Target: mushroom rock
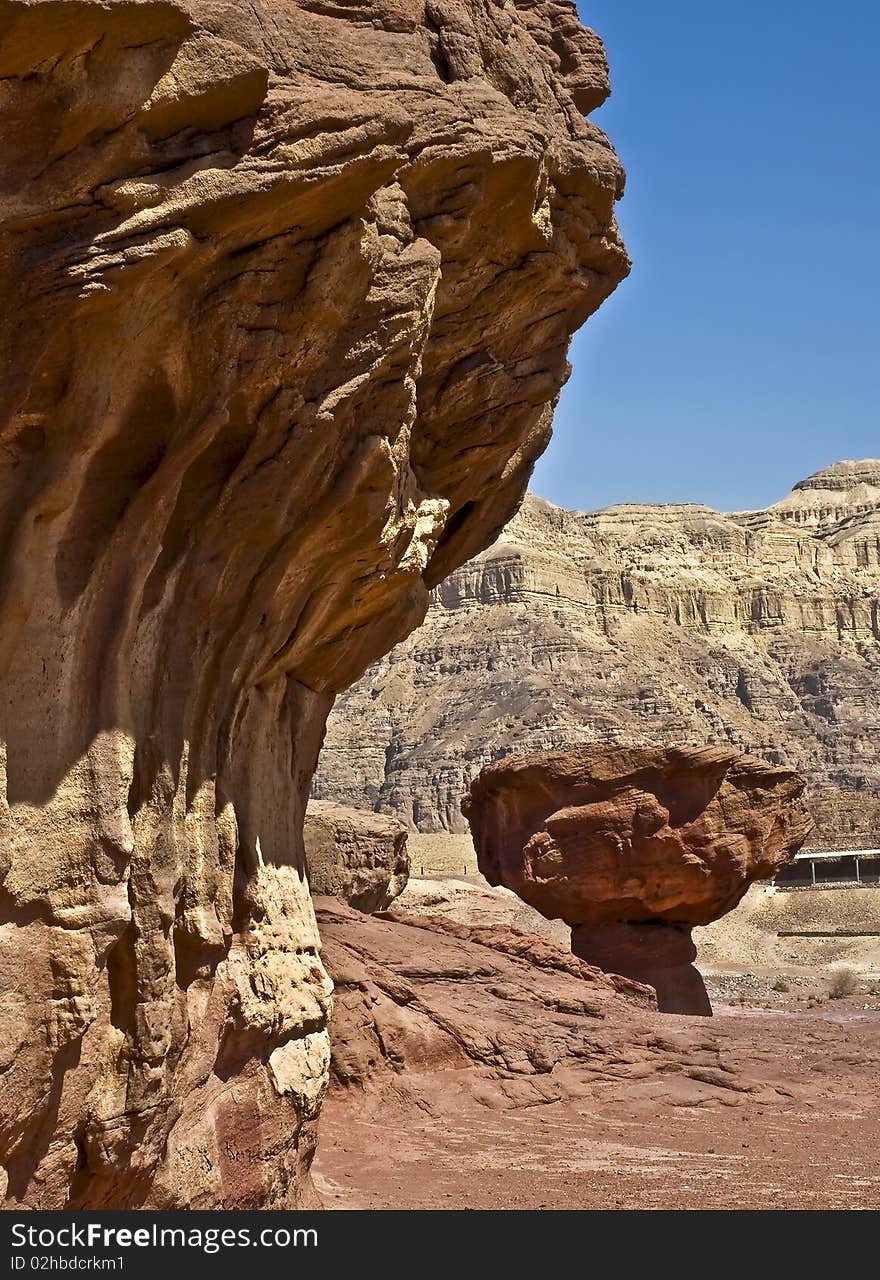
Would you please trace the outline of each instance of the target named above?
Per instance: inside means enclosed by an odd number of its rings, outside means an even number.
[[[509,757],[482,770],[462,804],[474,837],[480,868],[491,884],[506,886],[547,917],[564,919],[571,927],[573,953],[592,964],[655,987],[662,1012],[711,1014],[704,983],[695,967],[691,927],[710,923],[735,907],[754,880],[769,878],[798,851],[813,827],[801,798],[805,783],[797,774],[725,748],[581,747],[562,752]]]
[[[303,833],[309,885],[312,893],[338,898],[357,910],[370,914],[387,909],[407,885],[410,864],[407,849],[407,829],[395,819],[383,814],[353,809],[335,802],[311,799],[307,808]]]
[[[604,53],[567,0],[379,0],[332,6],[304,0],[0,0],[2,387],[0,391],[0,997],[0,1154],[8,1204],[35,1207],[290,1207],[308,1203],[316,1117],[327,1081],[330,991],[304,871],[302,815],[333,696],[423,619],[432,585],[494,538],[516,508],[548,434],[571,335],[629,268],[612,216],[623,173],[605,136],[582,117],[608,94]]]

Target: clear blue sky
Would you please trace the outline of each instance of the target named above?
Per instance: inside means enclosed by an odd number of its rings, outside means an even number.
[[[784,495],[797,480],[840,458],[880,457],[880,4],[875,0],[839,0],[836,5],[800,0],[581,0],[580,15],[605,41],[611,67],[612,98],[593,118],[610,136],[627,169],[627,192],[617,210],[633,263],[633,274],[573,341],[574,371],[557,411],[554,438],[532,481],[533,490],[564,506],[587,509],[619,501],[700,501],[727,510],[762,506]]]

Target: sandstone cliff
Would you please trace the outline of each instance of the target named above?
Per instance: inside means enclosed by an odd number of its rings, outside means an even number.
[[[315,1117],[327,1082],[329,986],[303,870],[302,812],[332,698],[422,619],[432,585],[492,540],[515,508],[545,442],[571,335],[628,269],[612,216],[623,175],[605,136],[582,118],[607,95],[604,55],[567,0],[356,0],[351,4],[262,0],[0,0],[0,267],[3,291],[0,486],[0,851],[2,855],[0,1153],[8,1203],[35,1206],[292,1206],[307,1199]]]
[[[880,827],[880,461],[837,463],[798,485],[789,496],[765,511],[725,515],[700,506],[619,506],[591,513],[567,512],[531,495],[494,546],[457,571],[437,590],[424,627],[370,670],[334,709],[316,781],[316,793],[389,810],[420,830],[464,830],[459,801],[482,766],[511,752],[596,742],[734,745],[773,763],[792,765],[807,778],[820,841],[876,842]]]

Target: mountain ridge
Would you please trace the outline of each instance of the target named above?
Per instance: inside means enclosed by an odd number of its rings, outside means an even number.
[[[699,504],[621,504],[585,512],[569,511],[531,493],[494,544],[436,587],[425,624],[340,699],[330,719],[315,784],[315,794],[394,813],[417,830],[463,830],[458,801],[478,768],[515,750],[564,747],[582,742],[726,743],[806,772],[822,841],[870,840],[880,824],[880,516],[880,460],[836,462],[795,485],[790,493],[766,509],[725,514]]]

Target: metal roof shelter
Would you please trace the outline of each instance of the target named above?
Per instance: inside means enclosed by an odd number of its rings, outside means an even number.
[[[850,850],[799,851],[792,862],[781,868],[774,879],[773,884],[780,889],[824,888],[871,885],[880,886],[880,849],[856,849]]]
[[[795,861],[833,859],[840,859],[848,857],[869,858],[880,858],[880,849],[850,849],[852,850],[829,851],[806,851],[802,850],[795,854]]]

